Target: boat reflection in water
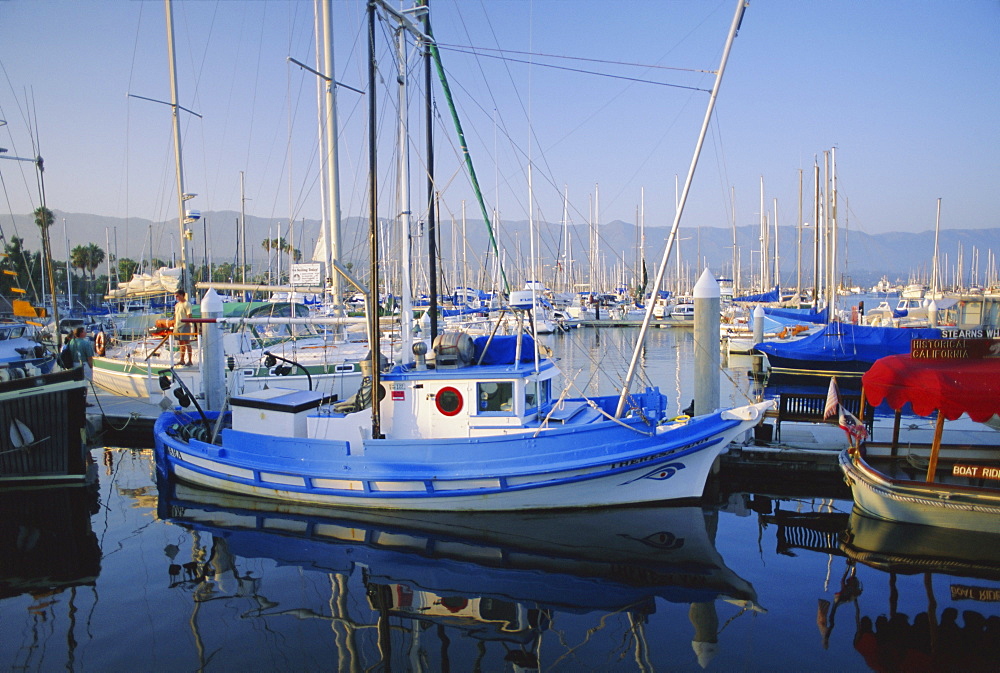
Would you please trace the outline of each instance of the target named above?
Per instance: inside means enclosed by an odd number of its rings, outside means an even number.
[[[80,485],[31,489],[0,489],[0,568],[0,600],[28,593],[41,599],[72,587],[94,584],[100,571],[101,551],[91,525],[90,516],[98,510],[96,490]]]
[[[1000,618],[995,607],[1000,600],[1000,535],[873,519],[856,508],[848,515],[835,512],[803,515],[779,512],[767,517],[778,526],[779,552],[794,555],[794,549],[830,554],[833,575],[832,556],[846,558],[839,582],[832,582],[833,598],[819,598],[817,624],[825,648],[836,625],[850,620],[854,626],[853,646],[873,671],[996,671],[1000,655]],[[883,596],[888,598],[886,606],[879,605]]]
[[[76,588],[85,586],[94,587],[101,569],[101,550],[91,526],[91,515],[99,510],[96,490],[79,484],[35,489],[0,489],[0,584],[0,602],[15,598],[31,618],[26,624],[14,626],[13,612],[4,629],[4,652],[17,652],[17,659],[6,662],[12,669],[41,670],[48,661],[47,656],[61,661],[67,670],[71,670],[79,637],[87,628],[72,618],[79,608]]]
[[[159,516],[189,530],[194,542],[189,563],[176,556],[177,546],[167,550],[174,586],[191,588],[197,601],[226,594],[226,582],[236,578],[238,587],[229,598],[244,597],[249,607],[233,620],[270,620],[282,615],[331,621],[340,670],[367,670],[377,665],[390,669],[459,670],[499,670],[512,663],[516,670],[531,670],[564,657],[578,657],[564,630],[573,615],[600,613],[597,622],[589,615],[586,640],[624,619],[627,635],[616,643],[645,666],[653,655],[645,638],[646,619],[655,612],[657,599],[689,605],[694,654],[704,666],[716,649],[719,623],[714,601],[724,599],[748,612],[758,610],[754,588],[726,566],[712,542],[717,512],[699,507],[620,508],[601,511],[523,514],[367,512],[285,504],[176,485],[162,491]],[[270,581],[266,573],[253,578],[245,568],[266,568],[261,560],[302,568],[302,573],[330,573],[328,601],[304,607],[302,588]],[[480,643],[470,653],[468,642]]]
[[[854,509],[841,546],[848,559],[887,572],[890,585],[888,612],[862,616],[858,622],[855,646],[871,667],[877,670],[934,670],[995,671],[1000,661],[1000,616],[985,617],[975,604],[998,603],[1000,596],[1000,534],[987,534],[929,526],[884,521],[871,518]],[[897,575],[923,575],[927,609],[910,618],[898,609]],[[934,591],[934,575],[945,575],[950,601],[968,609],[961,610],[952,604],[939,610]],[[989,580],[989,585],[976,580]]]

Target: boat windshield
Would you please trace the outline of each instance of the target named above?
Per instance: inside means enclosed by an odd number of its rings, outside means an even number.
[[[479,403],[479,413],[513,413],[513,383],[509,381],[491,381],[477,383],[477,395]]]
[[[550,400],[551,382],[550,378],[542,381],[527,381],[525,388],[525,409],[530,412],[531,409],[538,407],[544,407]]]

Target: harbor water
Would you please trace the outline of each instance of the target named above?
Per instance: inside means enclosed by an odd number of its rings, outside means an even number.
[[[839,482],[808,484],[786,477],[751,487],[725,472],[711,479],[704,500],[663,506],[536,514],[468,515],[353,512],[232,497],[159,481],[152,451],[111,447],[94,449],[98,487],[0,492],[0,661],[8,670],[29,671],[818,671],[997,670],[1000,665],[1000,537],[873,521],[853,513],[848,491]],[[617,389],[637,329],[580,329],[544,339],[562,365],[568,396]],[[646,381],[669,395],[670,413],[680,415],[694,397],[692,332],[681,328],[652,330],[640,362]],[[755,396],[747,361],[729,363],[721,375],[722,405],[740,404]]]

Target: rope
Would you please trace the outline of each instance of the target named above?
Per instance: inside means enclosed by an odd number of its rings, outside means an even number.
[[[93,381],[89,381],[90,387],[101,413],[102,420],[107,427],[117,432],[123,431],[135,420],[142,416],[137,412],[130,412],[129,417],[123,426],[117,427],[111,423],[104,409],[100,398],[97,393],[97,389]],[[106,431],[102,431],[98,433],[99,438],[104,435]]]

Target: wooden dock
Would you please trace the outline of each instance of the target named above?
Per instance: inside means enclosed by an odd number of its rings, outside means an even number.
[[[135,398],[116,395],[95,387],[89,391],[87,401],[94,406],[87,407],[88,427],[88,435],[93,446],[111,446],[127,448],[151,448],[153,444],[153,425],[155,420],[163,411],[159,405],[160,399]]]

